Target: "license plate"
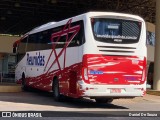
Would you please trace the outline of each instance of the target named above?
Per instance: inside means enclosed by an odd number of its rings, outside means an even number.
[[[119,88],[114,88],[109,91],[112,93],[121,93],[121,89]]]

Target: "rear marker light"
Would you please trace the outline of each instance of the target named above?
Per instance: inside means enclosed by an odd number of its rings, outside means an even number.
[[[84,76],[85,80],[88,80],[88,72],[87,68],[84,68]]]

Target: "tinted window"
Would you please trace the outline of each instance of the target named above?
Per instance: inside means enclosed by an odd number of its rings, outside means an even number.
[[[52,46],[55,45],[56,45],[56,48],[63,48],[66,44],[67,41],[65,40],[69,40],[73,35],[73,32],[70,32],[66,34],[63,34],[59,36],[53,38],[53,43],[51,40],[53,34],[56,33],[61,32],[65,26],[63,26],[65,25],[61,26],[47,30],[37,33],[29,35],[27,47],[27,51],[32,51],[41,50],[52,49]],[[84,37],[84,30],[83,21],[80,21],[72,23],[71,24],[70,28],[71,27],[75,27],[73,26],[79,25],[80,27],[80,29],[78,33],[76,33],[76,34],[73,38],[71,42],[69,43],[68,47],[80,46],[81,45],[85,42]],[[68,29],[66,26],[66,30]]]
[[[74,36],[73,32],[70,32],[66,34],[62,34],[61,36],[58,36],[53,39],[53,44],[56,44],[56,48],[63,48],[66,44],[67,40],[68,42],[72,37],[72,39],[69,44],[68,47],[73,47],[82,45],[85,41],[84,32],[84,28],[83,21],[77,21],[79,22],[75,22],[71,23],[70,29],[71,28],[79,25],[80,27],[80,29],[76,35]],[[59,32],[61,32],[65,26],[61,26],[57,28],[54,28],[52,29],[53,33],[52,31],[53,34]],[[67,26],[66,29],[68,29]]]
[[[94,36],[94,38],[98,41],[110,43],[121,43],[125,44],[130,43],[135,43],[139,41],[140,34],[141,28],[141,22],[134,21],[128,20],[115,19],[99,18],[92,18],[91,20],[92,24],[92,28]]]
[[[51,49],[52,45],[50,44],[48,43],[50,43],[50,39],[51,33],[49,33],[49,30],[48,30],[34,34],[29,35],[27,47],[27,51],[31,51],[42,50]]]
[[[17,54],[17,62],[18,62],[22,59],[26,52],[27,39],[28,39],[26,36],[25,39],[24,37],[18,45]]]
[[[77,21],[79,22],[75,22],[71,24],[71,27],[78,25],[80,25],[80,30],[79,31],[73,39],[70,44],[69,47],[75,46],[79,46],[85,43],[84,29],[84,25],[83,21]],[[71,34],[68,35],[71,36]]]
[[[26,51],[32,51],[36,50],[37,47],[35,46],[39,44],[36,43],[38,43],[37,34],[31,34],[30,36],[29,34],[27,47]]]

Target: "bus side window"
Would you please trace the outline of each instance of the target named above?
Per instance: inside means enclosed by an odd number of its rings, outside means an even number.
[[[74,34],[72,33],[68,33],[68,39],[67,39],[67,35],[59,36],[60,38],[57,37],[53,39],[53,43],[51,42],[51,38],[53,34],[59,32],[63,30],[64,26],[65,25],[54,28],[48,30],[33,34],[30,34],[27,41],[28,41],[27,46],[26,52],[27,50],[27,52],[31,51],[44,50],[48,49],[52,49],[52,45],[55,44],[56,44],[56,48],[63,48],[65,46],[66,42],[66,40],[69,40],[69,38]],[[71,27],[73,27],[77,25],[80,25],[80,29],[79,31],[74,38],[73,38],[68,46],[69,47],[79,46],[83,44],[85,42],[84,31],[84,25],[82,20],[80,21],[79,21],[71,23]],[[56,40],[59,39],[58,41]]]
[[[44,50],[51,49],[52,48],[52,44],[49,43],[51,43],[50,36],[51,38],[51,34],[50,30],[46,30],[41,32],[38,34],[38,49],[40,50]]]
[[[47,29],[47,31],[43,31],[38,33],[29,35],[29,37],[27,47],[27,52],[31,51],[35,51],[42,50],[51,49],[51,44],[47,44],[50,42],[50,35],[48,31]]]
[[[26,52],[26,48],[27,42],[28,37],[27,37],[22,40],[20,42],[17,46],[17,63],[23,58]]]
[[[80,29],[78,33],[76,35],[72,40],[70,44],[69,43],[69,47],[79,46],[83,44],[84,43],[85,43],[84,29],[84,25],[82,20],[80,21],[74,22],[70,25],[73,27],[73,26],[80,25]],[[68,37],[70,37],[74,34],[71,33],[70,32]]]

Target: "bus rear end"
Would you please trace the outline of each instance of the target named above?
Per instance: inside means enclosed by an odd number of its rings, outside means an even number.
[[[123,14],[104,14],[106,15],[100,14],[94,14],[88,15],[88,20],[87,18],[88,25],[85,32],[86,38],[86,42],[84,45],[84,50],[82,66],[82,81],[79,81],[80,90],[82,95],[87,97],[94,98],[98,101],[103,99],[122,98],[142,96],[145,94],[146,90],[146,43],[145,45],[146,37],[146,33],[145,22],[140,17],[136,16],[129,15]]]

